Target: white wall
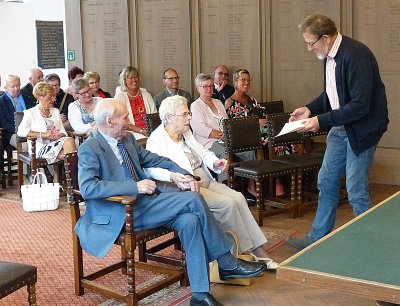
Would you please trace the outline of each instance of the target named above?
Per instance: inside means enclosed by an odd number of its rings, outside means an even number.
[[[15,74],[20,76],[22,87],[28,82],[28,72],[31,67],[37,66],[37,55],[36,32],[35,20],[48,21],[63,21],[64,27],[64,46],[66,55],[65,15],[64,0],[25,0],[25,3],[9,3],[0,2],[0,10],[1,14],[0,23],[1,42],[0,55],[0,73],[3,81],[6,74]],[[62,89],[68,87],[67,68],[63,69],[45,69],[43,74],[56,73],[60,76]],[[66,62],[64,67],[68,67]]]

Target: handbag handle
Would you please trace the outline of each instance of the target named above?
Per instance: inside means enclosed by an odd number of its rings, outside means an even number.
[[[234,242],[232,253],[234,255],[237,257],[239,254],[239,247],[240,243],[238,235],[234,232],[230,230],[225,231],[225,232],[227,235],[232,237]]]
[[[48,183],[45,174],[39,171],[38,170],[34,177],[32,183],[32,184],[36,184],[36,179],[37,179],[40,174],[44,180],[43,179],[44,184],[47,184]]]

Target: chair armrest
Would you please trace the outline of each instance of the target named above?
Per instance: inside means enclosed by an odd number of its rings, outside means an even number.
[[[130,196],[111,196],[113,197],[109,197],[105,198],[105,200],[113,202],[118,202],[125,205],[131,205],[136,201],[136,197]]]

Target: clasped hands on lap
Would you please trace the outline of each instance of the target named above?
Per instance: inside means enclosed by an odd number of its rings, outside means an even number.
[[[196,192],[200,192],[200,182],[196,181],[193,177],[188,175],[184,175],[180,173],[175,172],[171,174],[171,181],[172,181],[182,190],[188,190]],[[146,194],[150,195],[154,193],[156,188],[156,184],[155,181],[149,179],[145,179],[137,182],[138,192],[140,194]]]

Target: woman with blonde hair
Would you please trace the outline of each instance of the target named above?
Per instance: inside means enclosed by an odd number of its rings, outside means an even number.
[[[52,85],[45,82],[38,82],[33,89],[33,96],[37,99],[38,103],[35,107],[25,110],[23,119],[17,131],[18,136],[23,137],[33,137],[37,138],[36,143],[36,153],[37,157],[46,159],[48,163],[53,163],[57,160],[63,160],[63,153],[68,153],[76,151],[76,146],[73,138],[68,137],[63,125],[58,108],[53,107],[56,95],[55,90]],[[31,149],[31,141],[28,140],[29,152]]]
[[[84,75],[84,77],[88,79],[89,86],[91,87],[93,97],[107,98],[111,98],[111,94],[109,92],[103,91],[100,87],[100,80],[101,80],[100,76],[98,72],[91,71],[87,71]]]

